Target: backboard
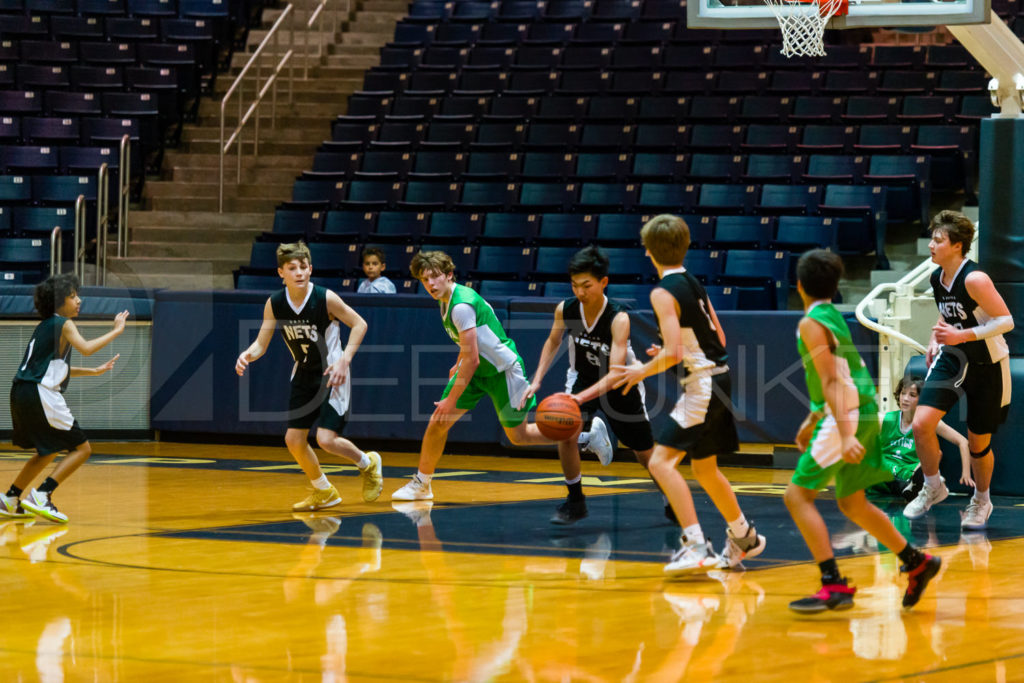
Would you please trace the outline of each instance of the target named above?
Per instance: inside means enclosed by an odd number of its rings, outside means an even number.
[[[899,27],[974,24],[989,23],[990,0],[850,0],[848,15],[833,17],[827,26],[831,29],[843,29],[867,27]],[[778,28],[778,23],[771,11],[761,0],[690,0],[687,4],[687,25],[692,28]]]

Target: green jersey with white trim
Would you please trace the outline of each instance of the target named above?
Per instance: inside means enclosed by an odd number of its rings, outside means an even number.
[[[507,335],[490,304],[471,288],[455,283],[447,308],[444,301],[440,301],[442,319],[445,330],[454,342],[459,343],[459,330],[452,318],[452,311],[459,305],[470,305],[475,315],[475,320],[480,363],[475,374],[484,377],[491,376],[504,372],[519,360],[519,355],[515,344]]]
[[[901,410],[895,410],[886,413],[883,418],[880,433],[880,443],[883,457],[910,465],[915,465],[920,462],[916,450],[916,444],[912,428],[908,427],[906,431],[901,430]]]
[[[874,382],[852,340],[852,335],[846,322],[842,315],[831,303],[817,302],[804,315],[822,325],[828,331],[830,348],[837,359],[841,376],[855,387],[859,396],[859,405],[863,406],[875,400],[876,394]],[[824,410],[826,403],[823,391],[821,378],[814,366],[812,357],[797,331],[797,345],[805,371],[805,375],[812,411]]]

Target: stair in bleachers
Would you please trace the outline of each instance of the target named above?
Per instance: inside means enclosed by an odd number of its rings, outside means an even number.
[[[184,289],[232,288],[232,271],[248,260],[253,237],[272,226],[275,206],[290,197],[294,178],[310,166],[314,151],[323,140],[330,138],[330,121],[345,110],[348,95],[362,86],[363,70],[379,63],[379,48],[393,37],[395,23],[403,14],[401,4],[386,0],[359,4],[351,20],[340,23],[342,34],[327,37],[328,53],[319,65],[312,61],[309,81],[301,81],[302,58],[298,58],[294,103],[287,105],[279,89],[277,129],[262,125],[261,157],[246,156],[243,160],[242,183],[225,185],[225,214],[217,214],[219,122],[220,99],[281,10],[265,10],[262,30],[250,30],[247,52],[234,54],[231,70],[216,81],[214,97],[200,103],[198,123],[184,126],[180,148],[167,152],[161,179],[147,181],[142,210],[133,210],[130,221],[129,259],[108,258],[112,270],[107,280],[136,286]],[[226,160],[230,181],[234,179],[235,158],[232,153]],[[307,3],[296,3],[299,18],[308,17]],[[231,106],[226,124],[233,127],[237,108]],[[276,63],[276,56],[267,55],[263,64]]]

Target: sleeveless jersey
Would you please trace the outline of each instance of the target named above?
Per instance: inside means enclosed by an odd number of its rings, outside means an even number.
[[[816,303],[807,311],[806,316],[822,325],[829,332],[832,350],[838,361],[840,375],[855,387],[859,396],[859,407],[875,401],[876,392],[873,379],[853,343],[849,328],[841,313],[830,303]],[[812,411],[824,410],[826,406],[821,379],[814,366],[810,353],[797,330],[797,345],[805,371],[805,375]]]
[[[612,340],[612,322],[617,314],[628,310],[625,305],[605,297],[604,306],[598,317],[589,329],[586,324],[583,313],[583,307],[577,298],[571,297],[562,303],[562,316],[569,340],[568,353],[570,366],[567,375],[567,387],[571,388],[578,385],[581,389],[592,386],[608,373]],[[631,363],[637,359],[627,338],[626,364]]]
[[[278,323],[283,338],[296,364],[293,370],[293,376],[297,373],[312,375],[322,375],[327,365],[335,361],[341,352],[339,322],[331,320],[327,307],[327,289],[318,285],[313,285],[301,307],[296,312],[287,296],[287,288],[276,292],[270,298],[272,312]]]
[[[656,286],[666,290],[677,300],[680,311],[679,320],[683,350],[682,367],[686,374],[710,371],[717,367],[725,367],[728,359],[726,351],[720,342],[718,334],[710,315],[710,306],[706,292],[698,280],[689,272],[684,269],[666,274]]]
[[[917,464],[919,459],[916,453],[916,445],[912,428],[908,428],[907,432],[901,431],[901,410],[886,412],[883,418],[880,430],[880,443],[883,457],[908,464]]]
[[[509,338],[496,316],[492,307],[474,289],[456,283],[453,287],[451,297],[446,308],[444,301],[439,301],[444,328],[452,340],[458,344],[459,331],[451,319],[451,312],[457,304],[469,304],[475,311],[477,339],[480,363],[475,374],[484,377],[494,376],[505,371],[519,360],[519,355],[513,341]]]
[[[52,391],[64,392],[69,380],[70,359],[72,347],[69,343],[62,354],[60,348],[63,326],[68,319],[57,314],[40,322],[34,330],[22,362],[14,378],[15,382],[34,382]]]
[[[935,301],[940,314],[945,322],[959,329],[969,329],[992,319],[978,305],[968,292],[965,283],[968,274],[978,269],[978,264],[968,259],[964,259],[949,288],[941,283],[942,267],[938,268],[931,274],[931,284]],[[1002,334],[985,339],[965,342],[955,346],[971,363],[988,364],[996,363],[1009,355],[1008,346]]]

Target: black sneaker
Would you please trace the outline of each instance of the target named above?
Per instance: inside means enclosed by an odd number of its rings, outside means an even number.
[[[566,525],[570,525],[588,516],[588,512],[585,500],[575,500],[566,499],[556,510],[556,512],[550,520],[551,524]]]
[[[925,554],[925,559],[916,568],[908,571],[905,565],[901,567],[901,571],[908,574],[908,585],[902,601],[902,606],[907,609],[917,604],[931,579],[935,577],[941,567],[942,559],[938,557]]]
[[[793,601],[789,603],[789,609],[799,613],[818,613],[828,610],[845,610],[853,607],[853,597],[857,588],[847,585],[847,579],[843,578],[837,583],[823,584],[819,592],[811,596]]]

